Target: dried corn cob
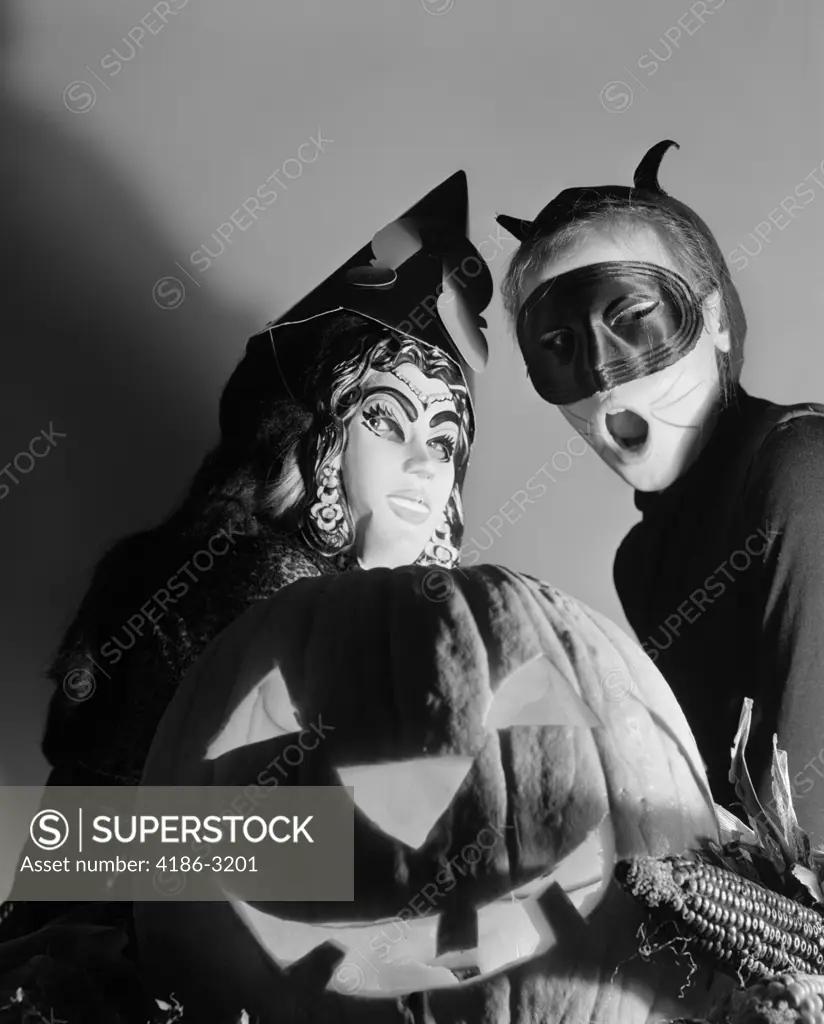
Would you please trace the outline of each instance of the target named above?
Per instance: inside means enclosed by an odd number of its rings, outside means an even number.
[[[760,1021],[786,1022],[790,1024],[824,1024],[824,977],[805,974],[782,974],[729,994],[719,1016],[713,1015],[712,1020],[723,1021],[727,1024],[755,1024]]]
[[[656,922],[672,926],[673,934],[686,939],[686,948],[724,972],[747,981],[789,971],[824,975],[824,917],[815,910],[774,892],[723,867],[676,857],[640,857],[618,863],[615,877],[628,892],[645,904]]]

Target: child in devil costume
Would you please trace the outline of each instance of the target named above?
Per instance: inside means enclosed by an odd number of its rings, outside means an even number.
[[[730,751],[744,697],[754,697],[755,713],[748,757],[756,786],[768,794],[773,733],[789,755],[790,778],[801,825],[824,842],[824,570],[824,406],[809,404],[786,407],[749,395],[739,382],[747,324],[723,255],[708,227],[691,209],[662,191],[657,179],[661,158],[675,142],[663,141],[648,152],[635,172],[633,187],[603,186],[565,189],[530,222],[501,215],[497,220],[521,242],[507,271],[503,294],[533,386],[545,401],[556,406],[599,455],[633,489],[641,520],[622,541],[614,565],[614,581],[629,622],[679,699],[699,743],[716,801],[730,807],[736,798],[728,778]]]

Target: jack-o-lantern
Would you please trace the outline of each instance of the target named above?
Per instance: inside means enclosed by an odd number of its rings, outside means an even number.
[[[251,610],[218,638],[182,684],[157,733],[143,785],[248,785],[313,721],[333,727],[302,758],[281,759],[280,785],[353,785],[355,808],[355,900],[350,903],[143,903],[136,906],[143,958],[165,989],[211,1010],[209,1019],[235,1021],[241,1008],[263,1022],[466,1022],[470,1024],[639,1024],[704,1013],[710,1001],[706,978],[664,953],[650,962],[639,954],[642,911],[612,880],[614,861],[638,855],[682,852],[718,834],[713,805],[694,739],[671,691],[648,657],[610,621],[541,581],[491,565],[467,570],[379,569],[297,582]]]

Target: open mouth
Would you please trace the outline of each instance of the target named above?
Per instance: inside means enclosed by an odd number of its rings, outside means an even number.
[[[638,414],[628,410],[621,410],[606,414],[606,428],[609,434],[621,450],[633,453],[640,453],[644,448],[649,436],[649,426],[646,420]]]

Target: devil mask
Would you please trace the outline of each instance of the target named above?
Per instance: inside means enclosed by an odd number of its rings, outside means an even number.
[[[668,269],[648,263],[624,261],[591,264],[540,283],[524,300],[517,319],[517,337],[535,388],[547,402],[564,406],[658,371],[682,359],[695,345],[703,329],[701,301],[685,279]],[[532,222],[502,215],[496,220],[523,243],[549,236],[607,198],[630,200],[634,206],[668,209],[694,226],[717,257],[717,266],[725,267],[718,245],[706,224],[688,207],[664,193],[657,181],[658,168],[665,152],[677,143],[665,140],[649,150],[634,173],[634,187],[606,186],[565,189]],[[745,328],[744,313],[734,286],[727,274],[721,282],[730,321]]]
[[[528,297],[519,315],[516,333],[535,389],[548,403],[566,405],[659,370],[682,358],[694,345],[703,327],[700,304],[682,277],[654,264],[627,261],[598,263],[579,268],[542,283]]]

